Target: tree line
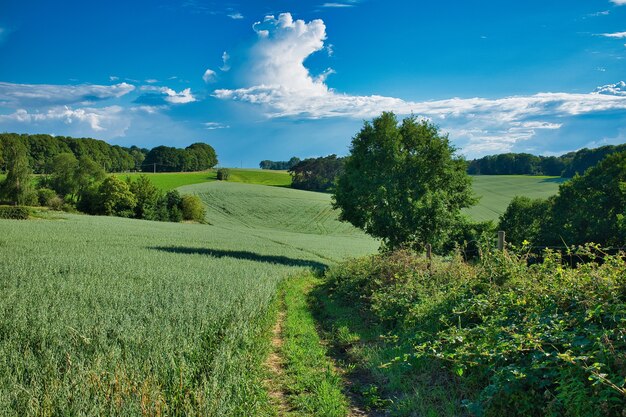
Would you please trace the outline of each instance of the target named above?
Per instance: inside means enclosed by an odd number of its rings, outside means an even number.
[[[154,186],[152,182],[143,175],[133,181],[129,177],[122,179],[116,176],[107,174],[102,166],[87,155],[81,155],[78,159],[71,151],[56,154],[46,166],[46,172],[34,179],[28,151],[23,141],[15,137],[7,137],[3,143],[3,158],[6,164],[7,176],[0,184],[0,202],[23,206],[46,206],[57,210],[74,211],[78,210],[88,214],[109,215],[159,221],[178,221],[187,220],[204,221],[204,206],[197,196],[181,196],[175,189],[165,193]]]
[[[10,142],[20,142],[26,150],[28,163],[33,173],[38,174],[50,173],[53,168],[53,159],[60,154],[71,154],[78,159],[86,157],[102,168],[106,172],[126,172],[130,171],[159,172],[175,172],[204,170],[214,167],[217,163],[217,157],[215,151],[210,145],[203,143],[195,143],[183,149],[163,146],[159,146],[152,149],[140,148],[136,146],[126,147],[111,145],[104,141],[91,138],[75,138],[42,134],[28,134],[2,133],[0,137],[0,170],[7,171],[7,159],[5,155]]]
[[[278,161],[264,160],[259,163],[259,167],[262,169],[271,170],[289,170],[300,162],[300,158],[294,156],[287,161]]]
[[[471,175],[538,175],[559,176],[572,179],[577,173],[581,175],[589,168],[595,165],[610,154],[626,151],[626,144],[620,145],[608,145],[592,149],[585,148],[574,152],[570,152],[559,156],[538,156],[526,153],[507,153],[487,156],[469,161],[467,171]]]

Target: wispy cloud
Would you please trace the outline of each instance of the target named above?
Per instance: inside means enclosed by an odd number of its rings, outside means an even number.
[[[239,20],[244,19],[244,16],[239,12],[235,12],[227,14],[227,16],[234,20]]]
[[[340,3],[330,2],[332,3],[324,3],[319,7],[328,8],[341,8],[354,7],[354,4]]]
[[[612,3],[618,6],[625,5],[626,5],[626,0],[610,0],[611,2]]]
[[[588,14],[588,16],[593,17],[606,16],[610,14],[610,11],[608,10],[603,10],[605,11],[601,11],[593,13]]]
[[[121,97],[135,90],[134,86],[125,82],[109,86],[89,84],[73,85],[24,84],[16,84],[0,82],[0,105],[10,106],[15,108],[20,107],[40,106],[47,105],[70,105],[80,103],[88,103]]]
[[[619,39],[626,38],[626,32],[616,32],[612,33],[604,33],[599,35],[602,36],[610,38],[615,38]]]
[[[225,50],[222,55],[222,58],[223,64],[220,68],[220,70],[224,72],[228,72],[231,68],[230,63],[230,56]]]
[[[114,131],[110,132],[115,136],[122,136],[131,122],[124,115],[124,109],[119,106],[111,106],[100,108],[72,108],[68,106],[59,106],[51,108],[44,112],[30,112],[25,109],[18,109],[14,113],[6,115],[0,115],[0,122],[12,121],[22,123],[36,123],[61,122],[66,125],[81,124],[86,124],[93,132]]]
[[[413,114],[432,119],[450,131],[465,139],[464,150],[468,152],[499,151],[509,150],[517,143],[534,137],[538,132],[560,129],[566,119],[580,115],[611,110],[626,110],[626,98],[622,92],[624,86],[620,83],[610,86],[599,87],[595,92],[583,94],[545,92],[527,96],[512,96],[495,99],[479,98],[455,98],[433,101],[412,101],[378,95],[360,96],[339,93],[326,85],[326,76],[332,73],[330,69],[318,76],[312,75],[303,63],[309,56],[323,49],[326,36],[325,26],[322,20],[305,21],[295,20],[286,12],[276,17],[269,16],[253,25],[258,38],[250,53],[248,87],[216,90],[214,94],[217,98],[246,102],[261,106],[269,118],[289,118],[312,119],[340,117],[361,119],[374,117],[384,111],[393,111],[399,114]]]
[[[202,125],[206,128],[204,129],[210,130],[223,129],[230,128],[230,126],[222,123],[216,122],[206,122]]]
[[[184,104],[198,101],[193,95],[190,88],[187,88],[178,92],[168,87],[142,86],[140,90],[149,92],[148,97],[140,97],[135,101],[138,103],[146,103],[153,104],[157,102],[161,99],[167,103],[172,104]]]

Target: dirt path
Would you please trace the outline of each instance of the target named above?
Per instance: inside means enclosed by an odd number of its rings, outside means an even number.
[[[283,364],[280,355],[280,350],[282,346],[282,330],[285,317],[285,311],[284,302],[281,300],[276,322],[272,331],[271,347],[271,351],[266,361],[266,365],[271,375],[271,379],[267,381],[267,386],[269,395],[277,406],[279,416],[286,415],[290,409],[285,394],[282,389],[282,384]]]

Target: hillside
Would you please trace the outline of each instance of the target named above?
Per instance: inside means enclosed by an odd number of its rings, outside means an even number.
[[[180,191],[198,193],[208,205],[207,225],[154,222],[108,217],[56,214],[46,220],[18,221],[0,220],[0,245],[4,262],[0,263],[0,280],[4,296],[0,301],[0,356],[0,415],[50,415],[90,413],[111,415],[172,414],[231,415],[245,410],[250,415],[272,415],[270,402],[259,381],[264,378],[263,362],[267,347],[263,341],[273,319],[267,315],[278,284],[286,276],[307,268],[322,268],[336,260],[376,252],[377,242],[344,224],[338,222],[329,207],[328,195],[247,184],[212,182],[184,187]]]

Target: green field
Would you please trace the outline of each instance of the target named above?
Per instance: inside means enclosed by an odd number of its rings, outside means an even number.
[[[482,176],[472,176],[473,180],[473,188],[475,193],[480,199],[477,205],[465,211],[468,214],[475,220],[492,220],[497,221],[498,217],[503,213],[511,200],[515,196],[526,196],[532,198],[546,198],[557,193],[559,184],[567,180],[559,177],[508,175],[486,175]]]
[[[208,204],[207,225],[164,223],[117,218],[59,214],[58,219],[23,221],[0,220],[0,358],[0,415],[58,415],[62,414],[119,415],[141,414],[262,415],[270,413],[269,401],[260,381],[264,378],[261,363],[266,353],[262,342],[267,326],[267,309],[282,278],[304,268],[320,268],[348,256],[355,256],[376,251],[377,242],[335,219],[327,195],[273,187],[221,182],[210,182],[184,187],[180,191],[197,193]]]
[[[210,171],[196,172],[164,173],[119,173],[115,175],[121,178],[125,178],[129,177],[133,180],[137,178],[141,175],[147,176],[153,183],[158,188],[165,191],[183,186],[213,181],[217,179],[215,170]],[[229,182],[233,182],[273,186],[284,187],[289,187],[291,183],[291,176],[285,171],[275,171],[255,169],[230,169],[230,175]]]

